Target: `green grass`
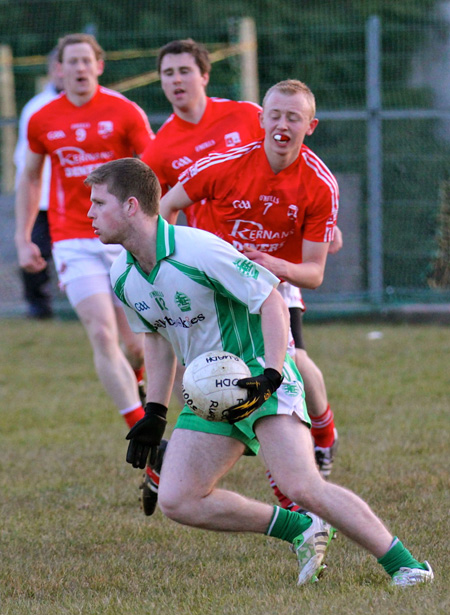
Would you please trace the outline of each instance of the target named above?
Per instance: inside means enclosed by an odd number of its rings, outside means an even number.
[[[449,589],[448,523],[449,329],[445,327],[331,324],[305,325],[309,353],[323,370],[340,435],[340,449],[332,479],[360,493],[419,559],[430,559],[436,575],[435,584],[406,589],[390,588],[387,577],[374,558],[340,535],[330,547],[327,572],[318,585],[296,587],[297,563],[286,544],[263,536],[209,533],[176,525],[158,512],[146,519],[138,505],[139,473],[125,463],[127,429],[97,381],[87,340],[78,321],[34,323],[20,320],[4,320],[0,322],[0,614],[9,615],[119,614],[124,615],[285,615],[302,612],[317,615],[447,614],[450,610]],[[243,458],[224,481],[224,485],[272,503],[260,459]],[[369,340],[366,336],[374,327],[383,332],[383,339]],[[175,423],[176,406],[169,411],[170,426]]]

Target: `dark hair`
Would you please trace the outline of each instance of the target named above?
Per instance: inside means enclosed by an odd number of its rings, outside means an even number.
[[[73,34],[69,34],[63,37],[58,40],[57,48],[58,54],[58,61],[61,62],[63,61],[63,53],[66,46],[76,44],[82,43],[86,43],[90,45],[94,52],[96,59],[99,60],[104,59],[104,52],[102,48],[97,41],[94,36],[84,33],[77,33]]]
[[[311,117],[314,118],[316,111],[315,97],[310,88],[304,83],[298,80],[292,79],[288,79],[277,83],[268,89],[263,100],[262,105],[263,109],[269,96],[275,91],[279,92],[286,95],[293,95],[297,93],[303,94],[310,104],[311,112]]]
[[[197,42],[190,38],[186,39],[176,40],[170,42],[159,49],[157,60],[157,67],[158,73],[160,73],[162,60],[166,54],[176,54],[187,53],[192,55],[199,69],[201,74],[209,74],[211,70],[211,65],[208,52],[206,48],[202,44]]]
[[[106,184],[109,193],[113,195],[123,204],[129,197],[135,197],[138,201],[143,212],[149,216],[157,215],[159,211],[159,201],[161,194],[161,188],[157,177],[148,165],[136,158],[124,158],[105,163],[98,167],[88,175],[84,182],[87,186]]]

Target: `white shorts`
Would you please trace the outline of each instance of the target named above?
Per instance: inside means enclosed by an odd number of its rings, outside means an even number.
[[[281,282],[277,288],[280,293],[287,304],[288,308],[300,308],[305,312],[305,305],[302,298],[301,289],[298,287],[294,286],[287,282]]]
[[[298,307],[303,310],[305,309],[301,294],[301,289],[292,285],[287,282],[281,282],[277,288],[284,300],[288,308]],[[287,352],[291,357],[295,357],[296,351],[294,338],[290,327],[289,334]]]
[[[92,295],[100,293],[106,293],[113,295],[109,272],[112,264],[123,249],[119,244],[104,245],[98,238],[82,238],[63,240],[54,243],[52,248],[55,265],[61,290],[65,291],[72,306],[76,306],[80,301]],[[119,306],[119,299],[113,301]]]

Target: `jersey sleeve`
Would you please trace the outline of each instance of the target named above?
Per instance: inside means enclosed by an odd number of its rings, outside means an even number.
[[[158,153],[158,149],[160,146],[157,141],[157,139],[152,139],[148,144],[143,153],[141,158],[143,162],[147,164],[153,171],[156,175],[158,179],[161,186],[162,192],[162,196],[168,192],[170,186],[164,173],[164,169],[161,163],[161,157]]]
[[[129,121],[128,134],[129,142],[137,155],[141,156],[148,145],[155,136],[152,130],[148,119],[144,111],[136,104],[130,101],[130,106],[128,116]]]
[[[197,161],[182,173],[180,175],[178,179],[182,185],[190,199],[195,203],[204,199],[212,199],[216,191],[216,187],[228,177],[232,176],[232,159],[230,159],[228,154],[212,153],[210,155]]]
[[[325,185],[318,189],[311,205],[307,207],[303,228],[303,239],[315,242],[331,242],[333,238],[334,228],[337,222],[337,218],[339,203],[339,194],[336,183],[336,189]]]
[[[125,303],[123,303],[123,308],[129,325],[131,330],[135,333],[153,333],[157,331],[148,323],[142,319],[134,309],[130,307]]]
[[[41,141],[39,137],[40,133],[40,122],[37,118],[39,111],[31,116],[28,123],[27,134],[29,147],[34,153],[39,154],[45,155],[47,153],[44,145]]]
[[[339,205],[339,189],[337,180],[320,158],[313,153],[310,149],[302,145],[302,157],[303,165],[302,176],[303,196],[307,203],[302,231],[304,240],[316,242],[332,242],[334,230],[337,220]]]
[[[127,320],[132,331],[136,333],[151,333],[156,330],[138,314],[133,308],[126,296],[126,280],[132,269],[127,265],[126,258],[126,252],[124,249],[111,265],[110,272],[110,278],[113,291],[122,304]]]
[[[202,258],[201,266],[215,290],[221,294],[241,303],[247,306],[251,314],[256,314],[260,312],[261,305],[278,285],[280,280],[265,268],[248,259],[227,242],[208,233],[207,244],[198,253],[202,255],[208,253],[208,259]]]

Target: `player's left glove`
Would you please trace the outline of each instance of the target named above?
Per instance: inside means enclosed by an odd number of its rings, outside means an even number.
[[[237,385],[248,390],[248,396],[246,400],[224,411],[223,415],[229,423],[233,424],[245,418],[262,406],[279,387],[283,380],[283,376],[276,370],[272,368],[266,368],[262,374],[258,376],[241,379],[237,381]]]
[[[126,461],[134,466],[134,468],[145,468],[149,454],[150,454],[149,464],[155,464],[157,453],[167,422],[166,418],[167,412],[167,407],[158,403],[150,402],[145,405],[145,416],[134,425],[125,438],[130,441],[127,452]]]

